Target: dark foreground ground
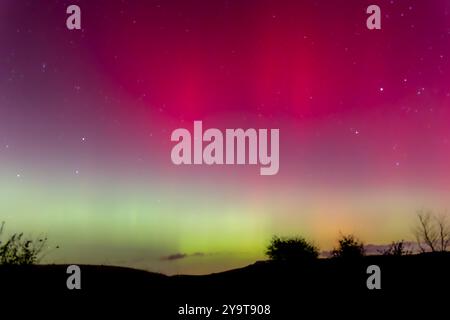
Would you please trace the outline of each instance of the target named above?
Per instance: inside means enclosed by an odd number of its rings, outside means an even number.
[[[332,316],[337,319],[344,317],[372,318],[376,315],[387,316],[397,312],[404,315],[427,310],[428,316],[423,319],[435,319],[434,315],[446,318],[450,313],[450,253],[440,254],[427,254],[398,257],[390,256],[368,256],[359,261],[319,260],[313,263],[296,265],[283,263],[259,262],[244,268],[203,276],[168,276],[131,269],[118,267],[81,265],[81,290],[68,290],[66,286],[66,265],[46,265],[27,267],[14,267],[0,266],[0,306],[11,306],[15,303],[21,305],[18,310],[25,311],[31,307],[34,314],[48,316],[55,315],[65,319],[64,314],[84,314],[86,319],[90,319],[94,311],[102,320],[123,314],[121,318],[128,319],[140,318],[148,319],[311,319],[311,312],[319,318],[323,316]],[[369,290],[365,284],[369,275],[365,272],[369,265],[378,265],[381,270],[381,290]],[[270,305],[270,314],[251,314],[253,309],[249,306],[245,316],[244,306],[240,315],[232,314],[231,308],[224,305],[253,305]],[[180,307],[187,307],[212,307],[212,315],[179,315]],[[234,308],[234,313],[240,312]]]

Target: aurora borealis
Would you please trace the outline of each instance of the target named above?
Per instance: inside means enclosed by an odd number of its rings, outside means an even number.
[[[273,234],[284,235],[303,234],[328,251],[340,232],[353,232],[367,243],[381,244],[400,239],[410,240],[415,211],[425,207],[440,212],[450,208],[450,1],[376,1],[382,11],[382,30],[368,30],[365,23],[368,1],[234,1],[230,0],[156,1],[24,1],[2,0],[0,8],[0,219],[6,221],[6,231],[48,235],[50,243],[61,246],[46,257],[49,262],[123,265],[168,273],[205,273],[239,267],[263,258],[264,248]],[[173,129],[191,127],[195,120],[201,120],[206,128],[280,128],[280,169],[275,176],[261,176],[255,166],[175,166],[169,157],[174,143],[169,139]],[[67,5],[78,4],[82,11],[82,30],[67,31],[65,24]]]

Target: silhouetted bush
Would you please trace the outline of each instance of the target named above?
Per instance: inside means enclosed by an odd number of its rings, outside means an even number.
[[[313,260],[317,258],[319,254],[318,248],[308,241],[301,237],[287,238],[282,238],[274,236],[271,241],[270,245],[267,247],[266,254],[271,260],[280,261],[298,262],[309,261]]]
[[[46,248],[47,242],[47,238],[40,238],[35,240],[25,239],[23,233],[16,233],[10,236],[5,242],[1,241],[1,237],[3,233],[4,227],[4,221],[0,227],[0,265],[27,265],[37,263],[41,257],[43,253]]]
[[[365,252],[364,246],[362,242],[361,242],[352,235],[343,235],[338,241],[338,247],[331,251],[332,257],[338,258],[349,259],[355,259],[364,256]]]
[[[412,253],[411,251],[406,249],[405,246],[403,239],[402,241],[392,242],[390,246],[381,253],[384,255],[395,256],[399,256],[408,255]]]

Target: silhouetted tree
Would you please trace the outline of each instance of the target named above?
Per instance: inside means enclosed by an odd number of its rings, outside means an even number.
[[[266,251],[266,255],[272,260],[279,261],[285,261],[298,262],[309,261],[313,260],[317,258],[319,254],[318,248],[309,242],[305,239],[301,237],[287,238],[282,238],[274,236],[271,241]]]
[[[23,233],[16,233],[12,235],[4,242],[0,240],[0,265],[26,265],[33,264],[39,261],[43,256],[44,251],[47,247],[47,238],[39,238],[35,240],[25,239]],[[5,224],[3,221],[0,227],[0,239],[3,233]]]
[[[430,210],[426,211],[422,210],[418,214],[418,224],[415,229],[414,232],[418,246],[422,252],[431,251],[431,252],[442,251],[446,251],[446,250],[450,243],[450,226],[447,219],[447,216],[445,215],[434,216]]]
[[[354,237],[356,236],[349,234],[351,235],[342,235],[338,242],[338,247],[333,249],[331,252],[332,257],[338,258],[349,259],[354,259],[362,257],[365,253],[364,244]]]
[[[443,214],[435,218],[435,221],[437,226],[439,237],[438,244],[439,242],[439,247],[440,251],[446,251],[450,243],[450,225],[448,221],[448,217]]]

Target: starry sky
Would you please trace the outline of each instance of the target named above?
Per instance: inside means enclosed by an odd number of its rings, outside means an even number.
[[[332,248],[340,232],[353,232],[367,243],[381,244],[400,239],[410,240],[416,211],[425,207],[440,212],[450,208],[450,61],[450,1],[269,1],[265,0],[71,1],[2,0],[0,6],[0,221],[6,221],[6,231],[23,231],[31,235],[47,234],[51,244],[61,246],[46,257],[48,262],[122,265],[167,273],[206,273],[239,267],[263,258],[264,248],[273,234],[288,236],[301,233],[326,250]],[[203,128],[280,128],[280,170],[276,176],[260,176],[258,166],[174,166],[171,161],[171,132],[177,128],[193,129],[193,120],[203,120]],[[82,30],[66,29],[66,7],[72,3],[81,6]],[[382,13],[382,30],[366,29],[366,7],[376,2]]]

